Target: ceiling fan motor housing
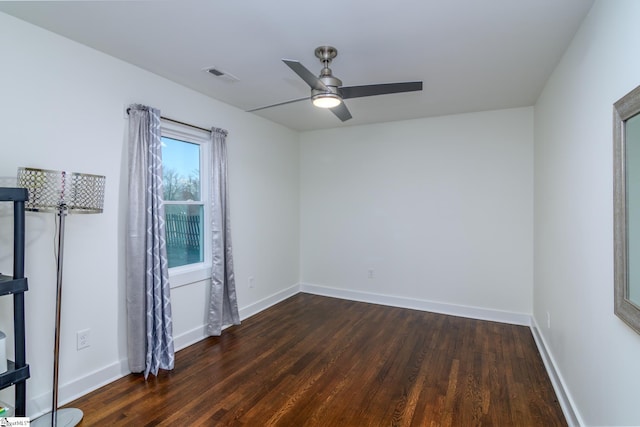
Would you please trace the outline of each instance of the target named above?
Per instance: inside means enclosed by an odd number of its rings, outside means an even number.
[[[334,94],[339,95],[338,87],[342,85],[342,81],[339,79],[331,75],[321,75],[319,76],[319,80],[327,87],[328,91],[321,90],[317,89],[312,89],[312,96],[318,94],[323,94],[330,93]]]
[[[332,108],[342,103],[342,95],[339,90],[339,86],[343,83],[338,79],[330,74],[331,69],[324,68],[329,71],[329,75],[320,75],[319,79],[325,86],[327,90],[311,88],[311,99],[313,104],[318,107],[325,108]]]

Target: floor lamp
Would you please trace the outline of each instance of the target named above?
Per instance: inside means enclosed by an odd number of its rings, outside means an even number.
[[[103,209],[105,182],[104,176],[29,168],[18,168],[18,186],[28,189],[29,199],[25,204],[25,210],[39,212],[57,212],[57,280],[55,326],[52,411],[33,421],[31,426],[59,426],[64,427],[77,425],[83,417],[82,411],[75,408],[65,408],[58,410],[58,379],[62,290],[63,253],[64,245],[65,219],[67,214],[80,213],[101,213]]]

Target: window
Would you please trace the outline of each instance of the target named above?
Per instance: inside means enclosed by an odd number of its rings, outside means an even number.
[[[210,259],[207,239],[203,238],[208,235],[208,190],[207,186],[209,175],[209,134],[203,131],[162,121],[162,152],[166,245],[170,278],[172,287],[180,286],[209,277]]]

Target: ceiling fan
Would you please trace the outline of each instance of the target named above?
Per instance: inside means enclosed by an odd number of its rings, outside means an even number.
[[[315,55],[323,65],[320,75],[317,77],[298,61],[294,60],[283,59],[282,61],[311,87],[311,96],[283,102],[250,110],[247,112],[252,112],[264,109],[310,99],[315,106],[329,109],[343,122],[352,118],[351,114],[343,101],[347,99],[404,92],[421,91],[423,87],[423,81],[378,84],[355,86],[342,86],[342,81],[333,75],[329,65],[338,53],[336,48],[329,46],[321,46],[315,49]]]

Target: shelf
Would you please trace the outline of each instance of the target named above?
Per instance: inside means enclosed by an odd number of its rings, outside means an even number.
[[[12,294],[20,292],[24,292],[28,290],[28,283],[26,278],[13,279],[12,277],[3,275],[0,274],[0,296]]]
[[[15,364],[13,361],[8,360],[7,362],[8,370],[5,372],[0,374],[0,390],[13,385],[19,382],[24,381],[30,377],[29,365],[25,365],[24,367],[16,369]]]
[[[27,280],[24,275],[25,237],[25,209],[28,198],[28,191],[24,188],[10,188],[0,187],[0,202],[10,202],[13,206],[13,267],[11,275],[0,275],[0,296],[13,295],[13,309],[14,361],[7,360],[7,371],[0,373],[0,390],[14,386],[15,402],[14,414],[21,417],[26,415],[26,381],[30,376],[29,366],[26,362],[25,332],[25,303],[24,293],[28,288]]]
[[[0,187],[0,201],[24,201],[28,200],[28,193],[27,189],[23,188],[12,188]]]

